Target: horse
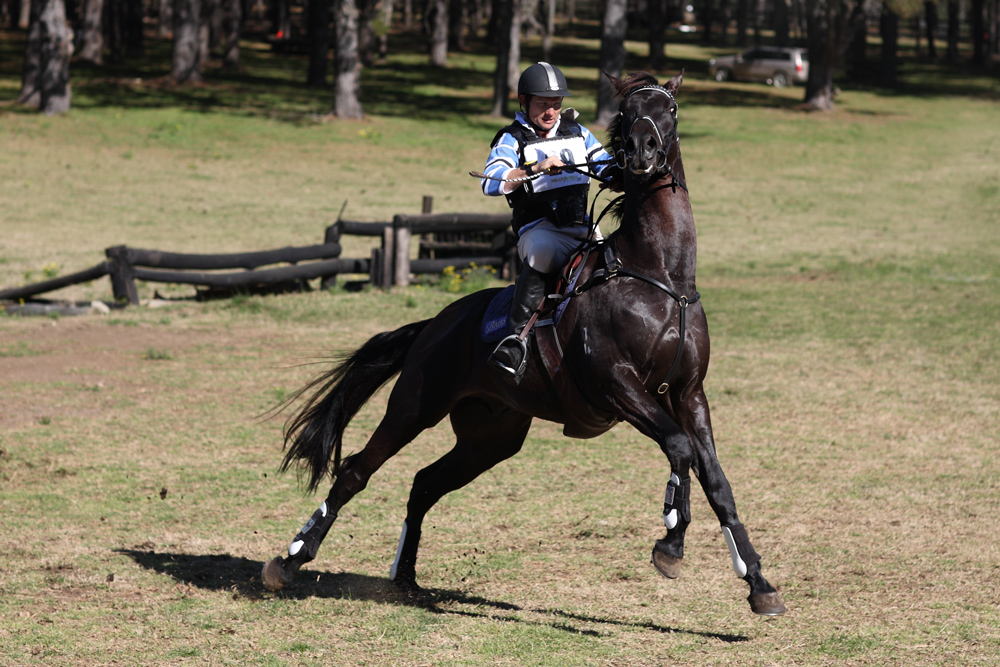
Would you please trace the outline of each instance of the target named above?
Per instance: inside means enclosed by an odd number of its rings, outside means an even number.
[[[479,291],[454,302],[432,318],[376,335],[300,390],[298,396],[313,392],[286,426],[283,471],[298,464],[308,476],[308,489],[313,493],[327,476],[334,480],[328,496],[292,541],[287,553],[265,563],[261,579],[268,590],[281,590],[316,553],[342,507],[366,486],[374,473],[420,433],[449,417],[456,439],[453,450],[415,474],[390,580],[405,591],[418,591],[415,566],[424,516],[438,500],[519,452],[534,418],[557,422],[579,437],[593,437],[624,421],[658,444],[671,467],[664,500],[665,536],[654,543],[651,562],[664,577],[675,578],[681,573],[685,532],[690,522],[690,475],[694,473],[718,519],[737,575],[750,586],[748,601],[754,614],[777,615],[786,612],[780,596],[761,573],[760,560],[739,517],[731,487],[718,461],[704,386],[710,349],[706,315],[695,290],[696,234],[677,134],[677,94],[683,80],[683,71],[661,86],[655,77],[642,71],[621,79],[609,76],[621,100],[618,114],[608,127],[609,148],[622,172],[614,190],[622,192],[614,208],[620,226],[602,243],[605,265],[582,268],[577,288],[565,300],[558,328],[537,326],[536,345],[521,383],[514,387],[486,364],[494,345],[479,336],[483,315],[498,289]],[[342,439],[346,425],[376,392],[398,374],[383,418],[362,450],[341,459]],[[562,352],[555,383],[541,353],[543,339]]]

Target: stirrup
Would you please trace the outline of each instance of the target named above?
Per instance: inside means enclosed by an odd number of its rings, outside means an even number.
[[[489,358],[488,363],[494,368],[501,372],[503,378],[514,385],[518,385],[522,379],[525,371],[528,355],[528,348],[526,340],[522,340],[518,334],[512,334],[501,340]],[[509,343],[513,343],[520,347],[522,353],[520,363],[517,370],[500,362],[496,357],[496,353],[502,348],[508,346]]]

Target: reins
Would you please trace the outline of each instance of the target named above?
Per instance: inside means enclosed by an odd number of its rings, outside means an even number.
[[[602,183],[608,183],[611,179],[606,179],[599,176],[593,171],[593,166],[615,163],[614,159],[568,165],[564,165],[558,168],[561,171],[572,171],[589,177]],[[534,180],[549,173],[547,172],[541,172],[520,178],[512,179],[490,176],[484,173],[476,171],[469,171],[469,175],[475,178],[483,178],[496,181],[511,183],[519,183]]]

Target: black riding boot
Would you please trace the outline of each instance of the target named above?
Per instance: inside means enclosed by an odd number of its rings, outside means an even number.
[[[546,293],[546,275],[533,269],[525,264],[517,278],[511,310],[508,320],[508,336],[501,341],[490,357],[489,363],[503,374],[504,379],[515,385],[519,384],[523,375],[528,353],[527,338],[522,342],[518,336],[533,313],[541,303]]]

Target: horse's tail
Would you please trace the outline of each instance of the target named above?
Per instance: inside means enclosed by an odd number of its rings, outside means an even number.
[[[405,359],[412,344],[430,320],[425,320],[404,326],[394,331],[381,333],[373,337],[334,368],[314,379],[296,393],[292,400],[311,390],[315,390],[300,412],[286,424],[284,441],[287,451],[280,469],[285,472],[297,461],[309,474],[308,491],[313,492],[328,473],[335,479],[341,468],[342,435],[347,425],[366,402],[386,383],[401,371]]]

